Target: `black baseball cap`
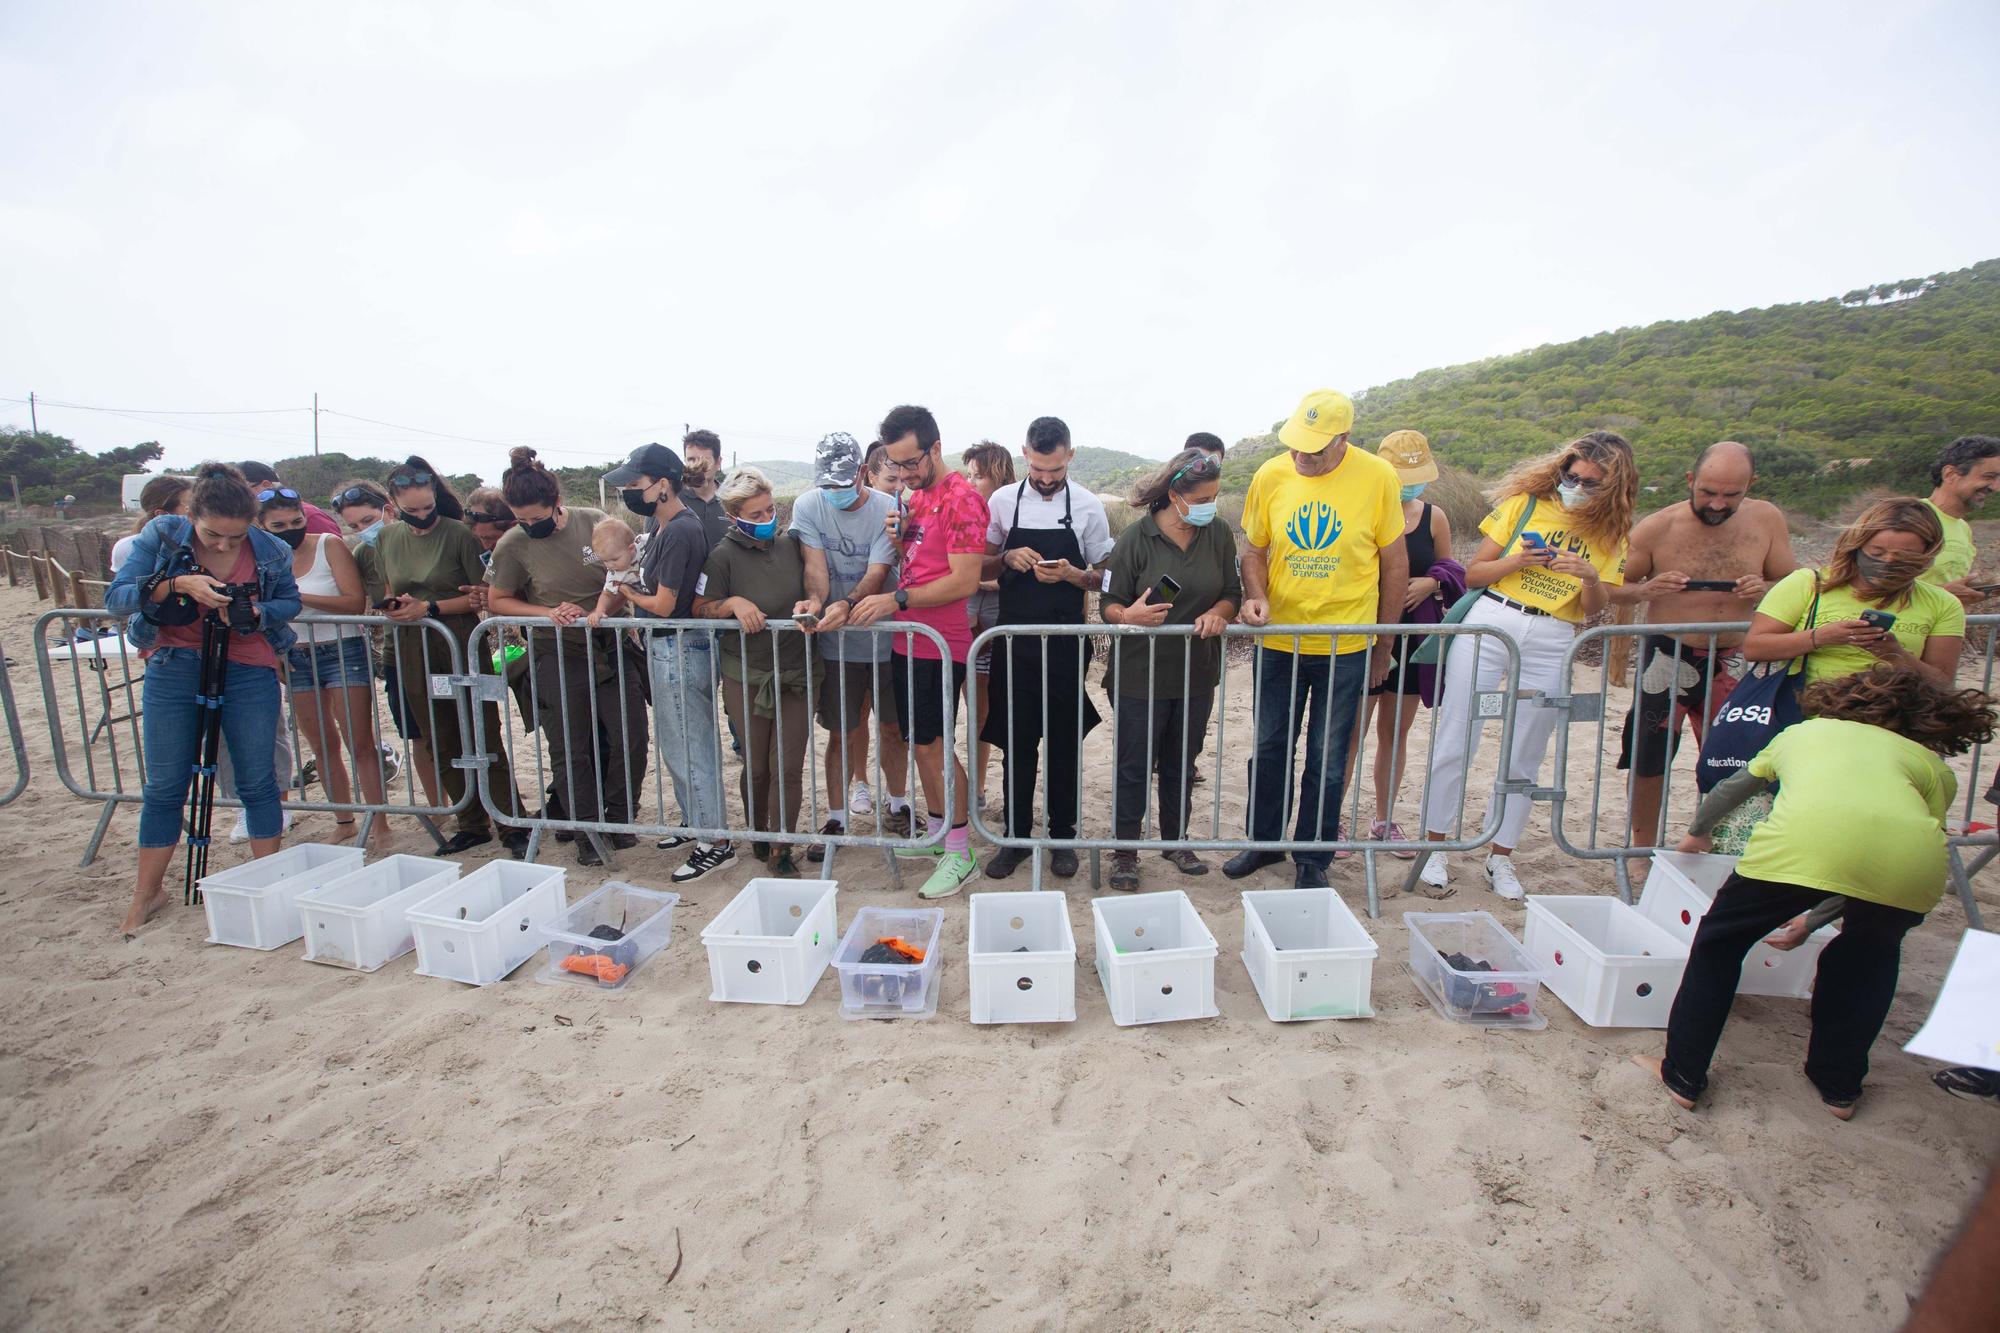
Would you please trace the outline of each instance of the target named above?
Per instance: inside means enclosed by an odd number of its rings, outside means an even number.
[[[625,487],[643,478],[666,479],[678,485],[683,481],[684,466],[680,457],[670,448],[658,443],[650,443],[634,449],[625,463],[605,474],[604,481],[609,485]]]

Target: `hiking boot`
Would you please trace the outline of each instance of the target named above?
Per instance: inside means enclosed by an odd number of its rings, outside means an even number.
[[[824,863],[828,844],[820,841],[816,841],[808,845],[806,852],[806,860],[810,863]],[[841,835],[846,832],[846,825],[840,820],[829,818],[818,831],[822,837]]]
[[[987,878],[1003,879],[1009,876],[1026,860],[1030,853],[1029,849],[1009,846],[997,849],[985,866],[984,873]]]
[[[969,851],[946,851],[938,859],[937,867],[918,891],[921,898],[933,900],[958,894],[977,868],[976,858]]]
[[[1140,890],[1139,858],[1136,852],[1129,850],[1115,850],[1112,855],[1112,860],[1107,882],[1109,888],[1114,891],[1131,893]]]
[[[1050,867],[1053,874],[1061,878],[1073,878],[1079,871],[1079,861],[1075,850],[1067,848],[1059,848],[1051,854]]]
[[[1160,855],[1183,874],[1193,876],[1204,875],[1209,872],[1209,866],[1190,850],[1182,848],[1163,851]]]
[[[735,862],[736,856],[732,843],[719,843],[706,847],[698,846],[687,862],[672,872],[671,881],[677,884],[690,882],[712,871],[727,867]]]

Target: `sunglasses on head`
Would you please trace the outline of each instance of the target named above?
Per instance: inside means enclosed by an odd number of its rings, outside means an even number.
[[[360,486],[353,486],[332,496],[329,503],[332,508],[337,509],[359,505],[379,506],[382,502],[381,498],[371,491]]]
[[[1169,480],[1169,485],[1182,480],[1201,482],[1218,478],[1221,470],[1220,462],[1211,456],[1203,455],[1187,463],[1173,473]]]
[[[434,479],[431,473],[423,471],[403,471],[392,475],[389,480],[391,487],[398,490],[432,485]]]
[[[512,515],[492,514],[475,511],[468,511],[465,516],[467,522],[471,524],[490,525],[509,527],[513,525],[516,521]]]
[[[271,487],[257,491],[256,497],[260,503],[267,503],[276,498],[281,498],[296,501],[300,500],[300,496],[295,490],[284,487]]]

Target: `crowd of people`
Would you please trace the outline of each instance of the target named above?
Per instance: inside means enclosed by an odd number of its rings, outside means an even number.
[[[287,706],[331,804],[381,806],[396,747],[377,733],[376,690],[430,805],[460,804],[473,748],[454,708],[432,706],[428,681],[456,654],[475,671],[503,672],[547,762],[539,816],[560,823],[638,825],[646,772],[664,770],[678,812],[676,883],[732,865],[741,834],[774,875],[797,872],[796,836],[816,735],[828,812],[804,861],[866,820],[898,839],[937,830],[921,897],[957,894],[980,869],[969,839],[969,760],[985,783],[992,749],[1002,752],[999,817],[1009,840],[1046,841],[1053,875],[1076,875],[1084,739],[1102,721],[1090,691],[1092,602],[1105,625],[1175,633],[1109,637],[1100,672],[1112,720],[1114,837],[1152,843],[1180,875],[1211,869],[1184,846],[1232,624],[1253,628],[1253,737],[1243,769],[1248,842],[1381,842],[1421,864],[1414,887],[1431,898],[1454,894],[1449,856],[1422,845],[1460,838],[1477,703],[1517,666],[1521,698],[1563,695],[1565,655],[1582,624],[1616,607],[1664,628],[1641,638],[1618,764],[1630,772],[1632,844],[1663,841],[1666,781],[1685,727],[1699,739],[1746,673],[1797,671],[1810,724],[1790,729],[1700,805],[1688,845],[1709,846],[1736,819],[1749,849],[1689,974],[1707,978],[1813,895],[1841,898],[1853,943],[1827,950],[1854,1000],[1816,1064],[1829,1102],[1852,1104],[1856,1034],[1880,1027],[1901,934],[1937,901],[1950,772],[1933,756],[1961,753],[1991,729],[1986,699],[1954,689],[1967,609],[2000,589],[1976,579],[1969,515],[2000,486],[2000,438],[1965,435],[1940,454],[1930,496],[1873,503],[1840,536],[1823,568],[1800,567],[1779,508],[1755,497],[1752,450],[1724,440],[1699,455],[1680,498],[1641,518],[1639,469],[1623,436],[1596,430],[1516,466],[1493,486],[1475,549],[1460,563],[1448,517],[1423,494],[1440,472],[1424,435],[1397,429],[1371,451],[1353,443],[1350,400],[1326,390],[1304,397],[1248,485],[1239,537],[1218,515],[1225,445],[1201,433],[1131,492],[1132,518],[1115,537],[1102,499],[1070,478],[1070,428],[1055,416],[1030,422],[1019,455],[981,440],[951,465],[936,418],[920,406],[894,408],[867,446],[839,431],[817,443],[813,484],[783,522],[771,482],[754,466],[726,472],[712,431],[641,447],[605,477],[624,513],[573,504],[531,449],[515,449],[499,484],[461,498],[423,458],[342,486],[322,510],[261,464],[215,465],[149,483],[107,599],[145,658],[146,783],[130,929],[157,910],[193,764],[199,619],[247,586],[259,632],[230,637],[223,748],[254,855],[276,849],[295,776],[280,717]],[[1906,884],[1859,883],[1825,785],[1803,774],[1878,771],[1897,793]],[[1525,894],[1514,862],[1559,712],[1522,706],[1499,766],[1504,788],[1481,878],[1503,900]],[[1692,1100],[1727,1002],[1704,985],[1699,1019],[1671,1041],[1664,1076],[1677,1096]],[[1413,838],[1397,819],[1413,719],[1431,709],[1433,738]],[[443,851],[454,855],[499,839],[520,856],[527,832],[471,800]],[[1342,824],[1363,727],[1377,734],[1367,839]],[[472,661],[472,630],[485,615],[528,622],[506,653]],[[1290,851],[1296,887],[1324,887],[1336,850]],[[506,761],[486,766],[495,807],[533,814]],[[1256,845],[1221,866],[1240,879],[1289,855]],[[1139,851],[1112,853],[1109,887],[1141,887]],[[984,873],[1003,879],[1031,852],[1014,844],[991,852]],[[973,639],[992,625],[1024,627],[975,661]],[[499,705],[480,700],[486,736],[505,736]],[[971,717],[964,745],[948,728],[947,702]],[[723,745],[741,760],[731,813]],[[340,621],[369,611],[387,628]]]

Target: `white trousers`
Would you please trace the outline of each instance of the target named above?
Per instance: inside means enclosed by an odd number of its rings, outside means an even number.
[[[1503,689],[1508,656],[1504,645],[1492,635],[1447,637],[1444,682],[1433,717],[1435,737],[1424,816],[1428,833],[1459,837],[1470,747],[1478,744],[1485,731],[1477,722],[1467,734],[1476,693]],[[1520,650],[1520,691],[1544,695],[1563,694],[1562,661],[1577,631],[1569,622],[1550,616],[1529,614],[1483,597],[1463,620],[1465,625],[1487,627],[1513,638]],[[1511,745],[1501,776],[1516,783],[1534,781],[1545,758],[1559,715],[1536,700],[1523,699],[1516,711]],[[1495,846],[1511,849],[1518,846],[1533,804],[1525,794],[1506,796]]]

